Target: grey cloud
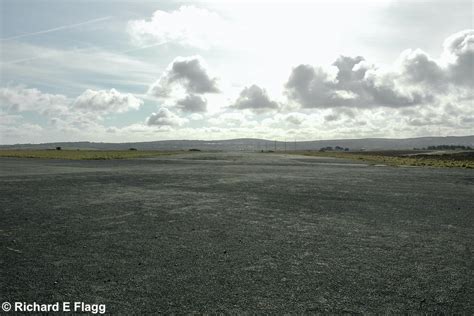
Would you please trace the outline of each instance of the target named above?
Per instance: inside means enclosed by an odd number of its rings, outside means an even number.
[[[411,126],[418,126],[416,127],[432,125],[437,125],[444,122],[442,122],[436,121],[429,118],[411,118],[407,120],[407,124]]]
[[[149,91],[148,89],[148,94],[159,98],[166,98],[171,92],[171,87],[166,83],[167,79],[165,77],[161,77],[160,79],[150,86]]]
[[[358,113],[356,113],[356,110],[350,108],[344,107],[337,107],[333,109],[331,109],[331,113],[325,116],[324,117],[325,121],[329,122],[334,121],[345,119],[346,119],[346,121],[355,119],[357,117]]]
[[[97,91],[88,89],[74,100],[73,107],[84,111],[102,113],[114,113],[112,112],[121,113],[133,109],[138,109],[143,104],[142,100],[137,98],[131,94],[125,93],[121,93],[114,89],[108,91],[104,90]]]
[[[169,80],[172,82],[180,81],[184,81],[183,85],[184,84],[189,92],[200,93],[216,93],[220,91],[217,87],[216,78],[212,78],[208,75],[207,71],[203,66],[199,58],[192,58],[190,59],[176,60],[173,64],[171,70],[169,74]]]
[[[206,112],[207,108],[207,100],[203,97],[196,95],[190,94],[192,95],[188,95],[184,98],[177,101],[176,106],[176,107],[185,112],[197,113],[200,112]]]
[[[446,78],[445,74],[440,66],[424,52],[418,49],[414,51],[410,50],[403,52],[401,59],[401,71],[405,79],[409,81],[409,83],[419,83],[436,87],[440,89],[446,88]]]
[[[339,115],[335,114],[330,114],[328,115],[327,115],[324,117],[325,121],[329,122],[338,120],[339,119]]]
[[[174,60],[160,79],[151,86],[149,90],[149,94],[159,97],[164,97],[168,96],[174,84],[180,85],[185,89],[187,93],[196,93],[200,94],[209,93],[216,93],[220,92],[217,83],[217,79],[210,76],[201,58],[196,56],[185,58],[178,57]]]
[[[158,112],[154,113],[153,113],[148,117],[146,121],[147,125],[152,126],[179,126],[183,125],[186,121],[186,120],[181,118],[170,111],[166,108],[160,108]]]
[[[474,117],[470,116],[466,117],[462,117],[461,119],[461,123],[465,124],[474,125]]]
[[[398,64],[399,68],[389,72],[384,72],[368,64],[361,55],[356,57],[340,56],[333,64],[337,70],[335,78],[321,68],[308,65],[299,65],[293,69],[285,86],[285,93],[288,99],[297,103],[304,108],[333,108],[337,107],[366,108],[380,106],[398,108],[419,105],[434,102],[439,95],[447,93],[453,87],[465,89],[471,87],[474,82],[474,30],[466,30],[452,35],[445,41],[443,57],[447,62],[441,63],[431,58],[424,52],[420,50],[408,50],[402,53]]]
[[[443,63],[430,58],[426,53],[419,49],[413,51],[409,49],[403,53],[400,59],[401,68],[400,71],[400,77],[412,84],[420,84],[426,87],[444,92],[452,86],[464,88],[471,87],[474,83],[474,30],[464,30],[450,36],[443,42],[444,50],[442,56]]]
[[[362,108],[376,106],[399,107],[418,104],[424,101],[425,96],[416,92],[403,92],[397,89],[391,78],[384,77],[376,72],[368,73],[368,69],[363,65],[357,67],[364,59],[360,57],[352,58],[350,57],[342,56],[333,64],[339,69],[336,77],[333,81],[327,73],[321,68],[308,65],[300,65],[293,69],[289,79],[285,86],[285,92],[289,99],[295,101],[305,108],[357,107]]]
[[[352,57],[344,56],[340,56],[333,64],[334,67],[335,65],[338,69],[337,77],[336,78],[340,85],[344,85],[359,81],[363,79],[367,69],[363,67],[358,67],[358,69],[354,70],[354,66],[355,66],[366,60],[362,56]]]
[[[306,119],[306,115],[299,113],[295,112],[297,113],[292,113],[288,114],[285,118],[285,122],[286,121],[294,125],[301,125],[304,121]]]
[[[244,88],[235,102],[231,107],[238,109],[248,109],[252,110],[256,112],[263,112],[278,109],[279,107],[278,103],[270,99],[265,89],[263,89],[258,86],[254,84],[254,85]]]
[[[334,103],[331,96],[335,93],[332,89],[334,83],[329,79],[329,75],[321,68],[308,65],[300,65],[294,68],[285,86],[287,96],[291,99],[299,103],[305,108],[320,107],[327,107]]]
[[[333,112],[339,115],[342,115],[348,118],[355,118],[356,116],[356,115],[355,111],[349,108],[347,108],[341,107],[343,108],[338,108],[333,110]]]
[[[369,74],[361,83],[365,96],[365,101],[362,106],[382,106],[398,108],[399,107],[419,105],[423,103],[432,101],[433,99],[432,94],[423,94],[421,91],[408,89],[404,91],[396,84],[396,77],[391,74],[383,74],[379,75],[375,74]]]
[[[457,84],[470,87],[474,84],[474,29],[466,30],[454,34],[448,37],[444,43],[444,54],[450,61],[448,68],[450,79]]]

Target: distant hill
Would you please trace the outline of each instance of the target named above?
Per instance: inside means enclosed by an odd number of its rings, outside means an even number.
[[[327,140],[287,142],[248,138],[209,141],[205,140],[174,140],[143,142],[115,143],[85,142],[65,142],[33,144],[0,145],[0,149],[53,149],[60,146],[64,149],[85,149],[108,150],[127,150],[130,148],[135,148],[139,150],[186,150],[190,149],[211,150],[221,150],[225,151],[234,150],[286,150],[317,150],[321,148],[330,146],[333,147],[337,146],[357,150],[365,149],[368,150],[389,150],[402,149],[425,148],[429,146],[448,145],[461,145],[474,147],[474,135],[469,136],[425,137],[400,139],[376,138]]]

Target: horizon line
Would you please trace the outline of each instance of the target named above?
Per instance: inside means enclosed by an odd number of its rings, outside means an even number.
[[[185,141],[208,142],[217,142],[239,140],[252,140],[272,142],[287,143],[319,142],[328,141],[344,141],[367,140],[371,139],[386,140],[404,140],[426,138],[446,138],[450,137],[454,138],[469,137],[474,137],[474,133],[469,135],[465,135],[459,136],[454,135],[438,136],[420,136],[414,137],[396,138],[376,137],[354,138],[342,138],[328,139],[306,140],[298,140],[294,139],[282,140],[258,138],[244,137],[237,138],[219,139],[214,140],[206,139],[174,139],[162,140],[140,141],[115,142],[93,141],[82,140],[80,141],[56,141],[36,143],[26,143],[4,144],[0,144],[0,146],[30,145],[41,145],[63,143],[85,143],[108,144],[119,144],[142,143],[162,142]]]

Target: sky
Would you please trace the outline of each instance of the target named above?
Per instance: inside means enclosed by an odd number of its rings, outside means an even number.
[[[180,139],[225,139],[247,137],[281,140],[308,140],[375,137],[398,138],[429,136],[474,135],[474,52],[473,3],[465,0],[401,1],[388,0],[358,1],[218,1],[0,0],[0,144],[71,141],[123,142]]]

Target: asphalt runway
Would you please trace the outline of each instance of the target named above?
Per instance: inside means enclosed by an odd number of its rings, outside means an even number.
[[[151,159],[100,161],[73,161],[0,158],[0,301],[50,303],[67,301],[106,304],[108,314],[125,314],[209,312],[314,313],[474,313],[474,264],[472,255],[474,236],[474,170],[375,166],[338,159],[255,153],[207,153],[201,152]]]

